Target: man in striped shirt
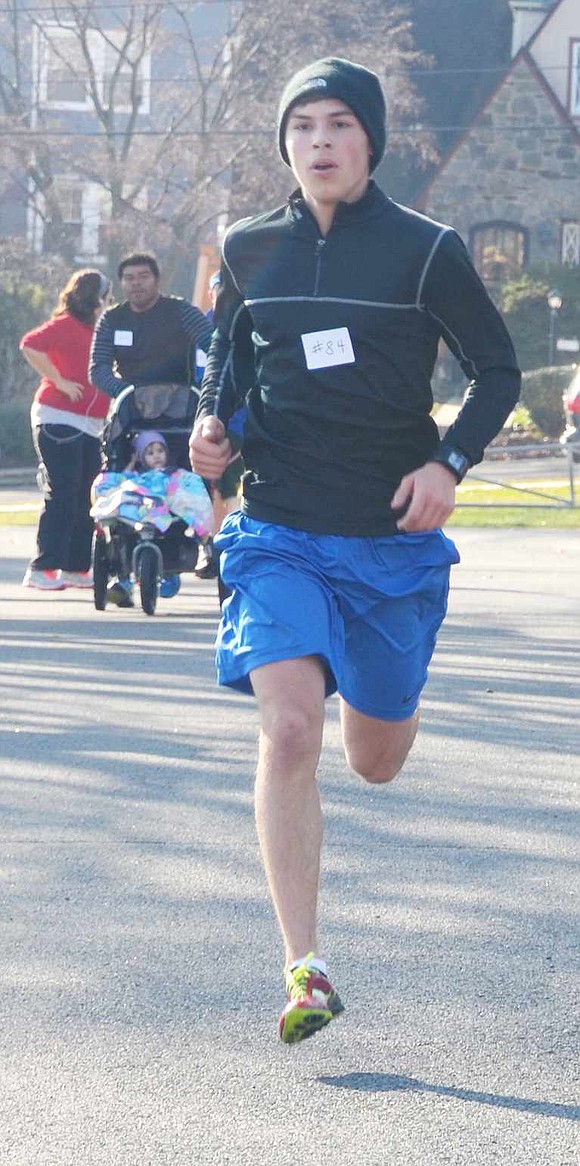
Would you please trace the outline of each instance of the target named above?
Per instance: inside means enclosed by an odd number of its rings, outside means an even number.
[[[92,382],[111,397],[115,397],[129,385],[164,383],[192,384],[195,380],[195,351],[197,347],[207,352],[212,337],[212,325],[199,309],[183,298],[163,295],[160,289],[160,271],[155,257],[148,253],[134,253],[124,257],[117,272],[125,299],[104,313],[95,332],[90,356],[89,375]]]

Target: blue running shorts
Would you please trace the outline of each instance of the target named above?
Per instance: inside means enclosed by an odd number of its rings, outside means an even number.
[[[370,538],[315,535],[284,526],[256,521],[238,511],[228,517],[214,543],[220,553],[221,575],[232,595],[225,601],[217,641],[218,683],[252,694],[251,671],[269,663],[308,656],[319,656],[325,667],[327,696],[337,691],[354,709],[371,717],[392,721],[408,719],[417,708],[440,625],[446,613],[450,566],[460,560],[454,544],[441,531]]]

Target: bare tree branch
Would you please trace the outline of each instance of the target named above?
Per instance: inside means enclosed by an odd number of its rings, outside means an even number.
[[[31,203],[54,252],[70,263],[80,259],[78,231],[66,218],[62,182],[76,182],[100,219],[99,245],[112,272],[122,251],[138,243],[160,251],[169,280],[180,269],[191,272],[199,242],[213,238],[220,218],[250,212],[286,196],[291,180],[275,150],[275,110],[282,85],[296,68],[315,57],[332,54],[352,57],[378,71],[387,92],[392,149],[414,161],[434,156],[430,136],[410,129],[422,113],[408,70],[427,63],[414,47],[407,3],[363,0],[347,5],[339,0],[294,0],[292,7],[275,0],[251,0],[209,5],[189,0],[127,0],[114,7],[91,0],[53,0],[43,21],[12,0],[0,14],[0,34],[7,49],[0,61],[0,161],[5,183]],[[151,109],[145,101],[149,64],[151,68]],[[69,88],[73,101],[54,99]],[[206,30],[211,15],[215,29]]]

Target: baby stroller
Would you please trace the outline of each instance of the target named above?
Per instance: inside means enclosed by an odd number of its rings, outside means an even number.
[[[94,608],[101,611],[106,608],[108,583],[111,577],[127,579],[132,575],[139,592],[142,609],[149,616],[155,612],[162,577],[195,571],[200,543],[211,530],[211,499],[204,487],[201,501],[207,512],[207,530],[199,533],[202,523],[196,524],[196,532],[182,519],[172,515],[166,518],[167,529],[160,529],[153,518],[148,521],[147,503],[155,502],[135,495],[135,507],[125,506],[112,510],[110,516],[103,516],[103,507],[93,506],[99,513],[95,520],[93,559]],[[141,431],[153,429],[163,435],[168,447],[170,465],[182,471],[189,470],[188,443],[198,402],[198,391],[184,384],[129,386],[113,402],[103,437],[104,468],[113,475],[123,473],[131,458],[133,438]]]

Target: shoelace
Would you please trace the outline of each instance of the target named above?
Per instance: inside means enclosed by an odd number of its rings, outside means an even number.
[[[307,993],[308,981],[311,975],[316,974],[316,969],[309,967],[308,962],[314,956],[313,952],[306,956],[304,963],[293,969],[288,971],[287,976],[287,990],[292,1000],[294,1000]]]

